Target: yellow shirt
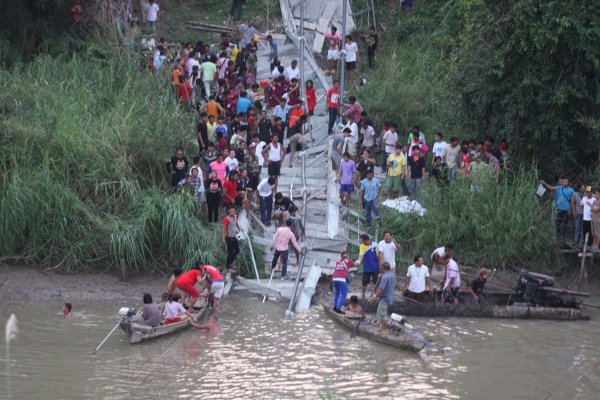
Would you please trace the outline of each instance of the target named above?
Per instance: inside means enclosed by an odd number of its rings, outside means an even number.
[[[396,156],[395,152],[390,154],[387,160],[388,163],[391,163],[391,165],[388,169],[389,176],[403,176],[407,162],[406,156],[402,154]]]
[[[237,47],[233,47],[231,50],[230,56],[229,58],[235,63],[237,58],[238,52],[239,54],[239,49]]]
[[[209,122],[206,123],[207,127],[207,134],[209,141],[214,141],[215,139],[214,131],[218,123],[214,122],[212,124]]]

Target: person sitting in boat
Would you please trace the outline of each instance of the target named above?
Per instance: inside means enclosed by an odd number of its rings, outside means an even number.
[[[181,290],[185,293],[184,297],[189,297],[190,299],[188,304],[189,308],[193,308],[198,299],[201,296],[195,286],[196,283],[202,283],[200,268],[202,264],[200,261],[196,261],[194,265],[190,270],[183,273],[176,279],[176,284],[177,288]]]
[[[351,313],[361,315],[363,314],[363,308],[360,306],[358,296],[354,295],[353,294],[350,298],[350,303],[347,307],[346,309],[346,313]]]
[[[164,311],[165,318],[162,324],[166,325],[174,323],[183,321],[187,318],[192,316],[191,312],[185,309],[180,302],[181,298],[181,294],[177,293],[173,293],[169,299],[165,304]]]
[[[484,295],[487,294],[487,289],[485,285],[487,280],[488,271],[484,268],[481,268],[479,274],[479,276],[471,281],[469,287],[469,294],[471,297],[471,301],[478,305],[481,305],[484,299]]]
[[[72,304],[68,302],[67,302],[63,304],[62,313],[63,311],[63,316],[65,320],[72,320],[73,318],[71,312],[72,308]]]
[[[348,288],[348,281],[347,283],[349,269],[354,267],[354,262],[349,257],[347,251],[342,251],[340,260],[337,261],[332,275],[332,282],[334,289],[333,311],[337,313],[343,313],[342,308],[346,299]]]
[[[421,255],[414,256],[414,264],[408,267],[406,278],[402,291],[405,297],[421,302],[425,302],[427,294],[431,292],[432,285],[428,267],[423,265],[424,261]]]
[[[144,306],[142,314],[137,318],[135,322],[142,325],[146,325],[152,327],[156,327],[160,325],[160,317],[161,313],[157,304],[154,303],[151,294],[145,293],[143,297]]]
[[[380,325],[379,332],[389,334],[388,311],[388,306],[394,303],[394,296],[395,276],[391,269],[391,265],[387,262],[382,263],[382,275],[376,290],[374,294],[367,300],[370,302],[378,301],[377,315]]]
[[[181,268],[177,267],[173,269],[173,271],[172,275],[170,278],[168,282],[166,291],[163,294],[163,301],[168,301],[174,293],[177,287],[177,279],[182,273],[183,272]]]
[[[215,314],[217,310],[218,302],[222,297],[224,292],[224,280],[219,270],[213,266],[209,265],[203,265],[201,271],[200,282],[207,282],[209,287],[209,293],[210,291],[209,300],[212,308],[211,315]]]
[[[446,279],[444,284],[441,303],[442,305],[448,302],[454,304],[458,304],[458,299],[460,287],[460,270],[458,265],[451,257],[447,257],[448,262],[446,269]]]
[[[434,250],[431,257],[433,264],[431,272],[431,278],[436,284],[440,284],[446,280],[445,273],[448,264],[448,260],[452,257],[454,247],[452,243],[447,243],[445,246],[439,247]]]

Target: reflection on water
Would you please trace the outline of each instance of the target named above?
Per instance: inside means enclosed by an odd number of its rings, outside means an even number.
[[[362,338],[350,339],[349,332],[332,321],[318,308],[285,320],[283,303],[262,303],[254,297],[245,298],[236,293],[223,301],[219,319],[223,332],[215,335],[191,330],[131,346],[119,330],[94,357],[91,352],[114,325],[117,311],[123,304],[115,302],[74,304],[78,319],[64,322],[57,313],[62,304],[52,303],[10,306],[18,314],[20,332],[12,347],[11,382],[14,399],[219,399],[307,399],[330,398],[433,399],[593,399],[600,388],[600,313],[593,313],[591,322],[568,322],[452,319],[444,320],[416,319],[410,320],[415,330],[427,333],[428,337],[446,350],[444,354],[429,352],[422,358]],[[5,378],[0,379],[0,398],[6,398]],[[0,317],[5,322],[8,315],[4,312]]]

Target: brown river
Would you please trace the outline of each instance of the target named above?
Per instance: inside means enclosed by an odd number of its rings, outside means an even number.
[[[255,296],[237,291],[224,300],[218,317],[222,333],[214,334],[191,330],[131,346],[118,329],[96,355],[92,357],[93,350],[114,325],[119,307],[133,305],[120,301],[75,303],[74,321],[63,321],[60,315],[61,302],[19,303],[4,303],[0,311],[3,329],[9,310],[17,313],[19,332],[10,345],[10,373],[7,381],[5,350],[0,350],[0,399],[35,400],[40,399],[403,399],[600,399],[600,310],[590,310],[592,321],[572,322],[414,318],[410,320],[414,330],[425,332],[431,340],[444,349],[444,354],[429,350],[422,356],[407,353],[361,338],[350,339],[349,332],[332,321],[317,307],[289,319],[284,318],[286,303],[268,301],[264,304]],[[596,297],[588,302],[599,304],[600,299]]]

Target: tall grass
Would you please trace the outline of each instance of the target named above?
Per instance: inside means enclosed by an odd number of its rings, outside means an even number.
[[[434,249],[448,242],[454,243],[456,257],[459,262],[469,264],[495,266],[530,266],[547,269],[552,253],[555,240],[553,222],[544,206],[534,193],[538,181],[535,171],[523,171],[516,173],[513,184],[502,181],[498,184],[495,179],[483,179],[479,181],[480,192],[473,191],[469,177],[462,177],[450,185],[427,184],[424,204],[428,212],[422,217],[411,214],[399,214],[393,211],[384,211],[385,225],[394,233],[401,244],[403,253],[410,258],[418,253],[423,254],[427,260]]]
[[[224,258],[218,248],[218,237],[202,224],[199,207],[189,199],[166,195],[165,162],[176,146],[183,145],[191,155],[194,132],[194,116],[180,110],[161,83],[131,60],[131,55],[113,58],[96,48],[84,54],[54,58],[41,56],[28,64],[17,64],[9,70],[0,70],[0,167],[5,179],[0,191],[0,258],[14,262],[39,264],[68,270],[94,268],[99,269],[116,268],[123,257],[131,269],[141,271],[189,262],[197,256],[219,265]]]

